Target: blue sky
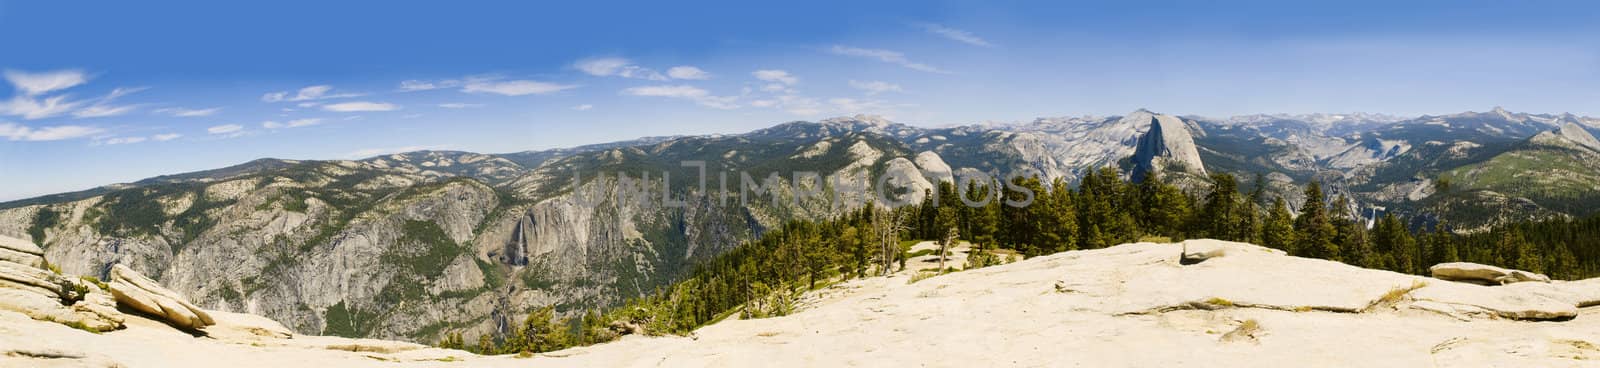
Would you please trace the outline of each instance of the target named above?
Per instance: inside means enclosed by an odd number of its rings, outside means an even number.
[[[345,159],[416,148],[511,152],[660,135],[743,132],[781,122],[866,113],[924,126],[1027,120],[1043,116],[1120,114],[1141,107],[1164,112],[1218,116],[1253,113],[1362,112],[1437,114],[1504,106],[1514,111],[1600,113],[1600,4],[1579,1],[1257,2],[939,2],[932,1],[676,2],[549,4],[542,2],[126,2],[0,1],[0,175],[0,201],[227,165],[258,158]]]

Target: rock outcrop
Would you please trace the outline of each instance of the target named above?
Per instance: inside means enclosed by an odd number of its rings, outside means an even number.
[[[1155,114],[1150,119],[1150,128],[1139,139],[1132,158],[1134,165],[1132,180],[1141,181],[1150,174],[1172,169],[1204,176],[1206,172],[1192,135],[1181,118],[1162,114]]]
[[[174,326],[191,330],[198,330],[216,323],[206,311],[190,303],[182,296],[163,287],[159,284],[123,265],[119,264],[113,267],[108,285],[117,302],[122,305],[134,310],[157,317]]]
[[[183,367],[197,366],[272,367],[288,365],[390,367],[455,365],[479,367],[660,366],[951,366],[992,365],[1272,367],[1289,360],[1308,367],[1385,366],[1444,366],[1567,367],[1600,360],[1600,312],[1585,307],[1600,304],[1600,279],[1520,283],[1486,286],[1360,268],[1335,262],[1288,256],[1281,251],[1242,243],[1193,239],[1179,244],[1141,243],[1047,255],[1009,264],[950,273],[907,284],[905,274],[850,280],[806,294],[800,310],[788,316],[753,320],[728,319],[699,329],[690,337],[624,336],[613,342],[523,357],[477,355],[402,342],[296,335],[274,321],[249,315],[216,311],[207,338],[196,338],[155,321],[130,316],[127,330],[92,335],[0,310],[0,366],[59,364]],[[618,335],[640,332],[630,321],[610,326]]]
[[[955,183],[955,178],[951,167],[936,153],[932,151],[925,151],[916,155],[914,161],[915,165],[920,168],[923,175],[930,181],[936,184],[940,182],[948,182]]]
[[[1501,285],[1522,282],[1551,282],[1550,278],[1545,275],[1519,270],[1508,269],[1492,266],[1466,262],[1441,263],[1430,267],[1430,272],[1433,277],[1443,280],[1467,282],[1484,285]]]
[[[41,250],[29,242],[14,238],[0,236],[0,309],[21,313],[33,319],[60,323],[95,331],[110,331],[121,327],[124,319],[107,297],[85,281],[65,277],[44,268],[46,263]]]
[[[1555,132],[1559,135],[1568,139],[1576,143],[1581,146],[1588,148],[1592,150],[1600,151],[1600,140],[1595,137],[1582,127],[1572,122],[1568,122],[1560,126]]]

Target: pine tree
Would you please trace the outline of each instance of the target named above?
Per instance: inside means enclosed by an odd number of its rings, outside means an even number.
[[[1139,221],[1149,234],[1168,237],[1176,239],[1180,237],[1183,224],[1191,215],[1191,207],[1187,196],[1175,186],[1164,183],[1159,172],[1151,171],[1138,186],[1141,209],[1142,216]]]
[[[1434,225],[1434,230],[1429,236],[1430,248],[1432,251],[1432,255],[1429,260],[1428,265],[1450,262],[1456,262],[1461,260],[1456,247],[1456,242],[1452,233],[1448,230],[1448,226],[1443,220]]]
[[[1417,257],[1413,254],[1415,248],[1408,230],[1404,224],[1391,214],[1385,214],[1374,227],[1374,251],[1380,255],[1374,266],[1398,272],[1413,273],[1417,271]]]
[[[1211,193],[1207,195],[1206,202],[1201,212],[1203,227],[1203,236],[1223,240],[1239,240],[1237,226],[1240,221],[1236,213],[1239,207],[1238,200],[1237,182],[1232,175],[1224,173],[1216,173],[1211,175],[1213,186]]]
[[[1543,272],[1542,261],[1537,254],[1537,250],[1531,242],[1526,239],[1521,230],[1515,227],[1511,227],[1501,233],[1501,244],[1507,255],[1505,264],[1511,268],[1538,273]]]
[[[1302,207],[1299,215],[1295,220],[1295,229],[1299,243],[1296,248],[1302,249],[1301,254],[1312,257],[1340,261],[1342,256],[1337,244],[1334,242],[1335,230],[1328,216],[1320,184],[1316,182],[1312,182],[1307,185],[1305,192],[1306,201]]]
[[[1050,222],[1050,227],[1046,230],[1052,233],[1051,253],[1078,249],[1077,237],[1079,232],[1077,214],[1072,193],[1065,180],[1058,178],[1052,184],[1050,195],[1052,205],[1049,212]]]
[[[1296,235],[1291,214],[1287,207],[1286,202],[1279,196],[1274,200],[1272,208],[1263,224],[1262,235],[1263,245],[1273,248],[1287,251],[1292,254],[1297,253],[1296,244]]]
[[[1359,219],[1352,216],[1347,210],[1350,206],[1350,202],[1345,195],[1341,194],[1336,197],[1332,205],[1332,222],[1336,230],[1333,242],[1343,251],[1342,259],[1349,264],[1370,268],[1372,252],[1368,244],[1365,228]]]

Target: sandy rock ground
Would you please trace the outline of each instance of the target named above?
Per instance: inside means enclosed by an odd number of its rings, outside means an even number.
[[[791,316],[756,320],[728,320],[697,330],[693,337],[626,337],[615,342],[519,358],[508,356],[485,357],[397,342],[290,335],[274,322],[259,317],[219,312],[210,337],[196,338],[150,320],[129,320],[127,329],[98,335],[0,312],[0,366],[252,367],[256,366],[621,367],[690,366],[909,366],[1140,367],[1163,366],[1240,367],[1600,367],[1600,310],[1590,307],[1600,301],[1600,280],[1484,286],[1358,268],[1333,262],[1285,256],[1277,251],[1246,244],[1203,240],[1186,242],[1190,250],[1209,247],[1212,257],[1188,266],[1178,263],[1183,245],[1143,243],[1039,257],[1011,264],[958,272],[909,283],[909,273],[844,282],[813,293],[814,302]]]

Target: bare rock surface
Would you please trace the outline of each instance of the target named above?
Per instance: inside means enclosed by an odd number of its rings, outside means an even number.
[[[83,281],[57,274],[44,268],[45,261],[41,250],[30,243],[19,239],[0,236],[0,311],[17,312],[37,320],[73,325],[97,331],[109,331],[122,327],[122,317],[108,297]]]
[[[161,317],[172,325],[193,330],[198,330],[216,323],[211,316],[204,310],[188,302],[186,298],[164,287],[126,266],[120,264],[113,266],[109,286],[118,303],[129,308],[154,316]]]
[[[518,358],[514,356],[481,356],[401,342],[295,335],[273,321],[247,315],[213,311],[209,337],[197,338],[154,320],[130,318],[127,329],[96,335],[0,311],[0,366],[39,366],[46,358],[73,365],[278,367],[288,365],[365,367],[426,366],[517,367],[625,366],[936,366],[1252,367],[1309,366],[1579,367],[1600,365],[1600,313],[1588,306],[1600,295],[1595,280],[1483,286],[1354,267],[1334,262],[1288,256],[1276,250],[1247,244],[1193,239],[1182,244],[1141,243],[1043,256],[1005,265],[961,271],[908,283],[909,273],[847,281],[807,294],[803,309],[786,317],[752,320],[726,320],[697,330],[692,337],[626,336],[615,342]],[[1207,256],[1198,263],[1180,262],[1186,251]]]
[[[1550,278],[1544,275],[1526,271],[1510,269],[1487,265],[1465,262],[1454,262],[1435,265],[1430,268],[1430,272],[1433,277],[1443,280],[1468,282],[1489,285],[1498,285],[1525,282],[1549,282]]]

